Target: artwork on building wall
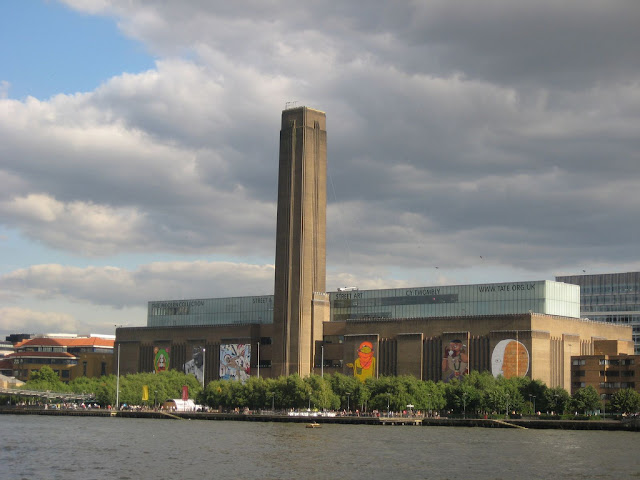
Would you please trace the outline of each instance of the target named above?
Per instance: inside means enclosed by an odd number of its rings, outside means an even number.
[[[170,347],[164,348],[158,347],[154,347],[154,369],[155,373],[160,373],[158,372],[169,370],[170,351]]]
[[[525,376],[529,369],[530,358],[528,350],[522,343],[515,339],[506,339],[498,342],[493,351],[491,360],[492,370],[492,374],[496,377],[501,375],[505,378],[510,378],[516,376]]]
[[[220,371],[219,373],[220,379],[229,380],[239,380],[243,382],[249,378],[250,374],[250,361],[251,345],[247,344],[222,344],[220,347]]]
[[[353,363],[348,363],[347,367],[352,368],[354,376],[363,382],[368,378],[376,378],[376,361],[375,354],[372,342],[368,341],[362,341],[356,352],[357,353],[357,357]]]
[[[203,380],[204,371],[203,367],[204,363],[204,348],[201,346],[193,346],[191,353],[191,358],[183,365],[184,373],[194,375],[201,384]]]
[[[446,345],[442,362],[442,379],[445,383],[449,382],[453,379],[461,379],[462,376],[468,374],[469,370],[469,359],[466,345],[459,339],[455,339],[450,341],[448,345]]]

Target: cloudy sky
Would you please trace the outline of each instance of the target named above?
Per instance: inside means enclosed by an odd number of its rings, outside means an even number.
[[[114,325],[145,326],[148,300],[273,294],[278,147],[281,110],[290,102],[326,111],[328,136],[328,289],[355,284],[362,289],[551,279],[562,274],[634,271],[640,269],[637,253],[640,232],[640,3],[636,0],[486,0],[342,1],[304,2],[284,0],[223,1],[35,0],[3,2],[0,12],[0,335],[22,332],[114,333]]]

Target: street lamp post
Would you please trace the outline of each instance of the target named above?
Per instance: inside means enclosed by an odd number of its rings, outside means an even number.
[[[258,341],[257,346],[257,377],[260,378],[260,344]]]
[[[117,364],[117,370],[116,401],[116,410],[119,410],[119,388],[120,368],[120,343],[118,343]]]
[[[509,394],[506,394],[506,410],[505,415],[507,419],[509,416]]]
[[[271,394],[272,398],[272,413],[275,413],[274,401],[275,399],[275,392],[274,392]]]
[[[536,415],[536,411],[535,402],[536,396],[534,395],[529,395],[530,399],[530,401],[532,400],[533,411],[533,415]]]
[[[347,411],[349,414],[350,410],[350,397],[351,393],[346,393],[347,397]]]
[[[467,419],[466,418],[466,400],[467,394],[466,392],[462,395],[463,401],[463,418]]]
[[[390,415],[390,393],[387,393],[387,417],[391,416]]]
[[[321,344],[321,377],[323,378],[324,357],[324,344]]]
[[[203,389],[204,391],[205,385],[205,375],[206,355],[206,348],[204,348],[202,349],[202,353],[203,359],[202,357],[203,362],[202,367],[202,383]]]
[[[571,358],[572,354],[571,352],[572,348],[572,344],[570,343],[568,344],[569,350],[569,383],[571,380],[571,376],[572,362]]]

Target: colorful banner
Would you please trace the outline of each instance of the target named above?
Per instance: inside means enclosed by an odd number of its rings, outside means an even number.
[[[505,378],[510,378],[516,376],[525,376],[529,369],[529,363],[530,359],[528,350],[522,343],[515,339],[505,339],[497,343],[493,351],[491,359],[492,373],[496,378],[501,375]]]
[[[454,379],[462,379],[462,376],[468,374],[469,363],[469,359],[466,345],[459,339],[453,339],[445,346],[443,359],[442,362],[442,378],[443,382],[447,383]]]
[[[193,346],[191,353],[191,358],[183,365],[184,373],[187,374],[193,374],[200,384],[203,380],[204,371],[205,349],[201,346]]]
[[[144,401],[148,401],[149,399],[149,390],[148,385],[143,385],[142,390],[142,396],[141,400]]]
[[[348,363],[347,367],[353,369],[354,376],[363,382],[368,378],[376,378],[376,361],[373,343],[369,341],[362,341],[360,344],[356,352],[357,356],[353,363]]]
[[[243,382],[249,378],[250,372],[251,345],[247,344],[222,344],[220,347],[220,369],[219,373],[220,379],[229,380],[239,380]]]
[[[169,358],[170,349],[169,347],[165,348],[155,347],[154,350],[154,370],[156,374],[160,372],[169,370],[169,362],[170,356]]]
[[[188,387],[189,386],[185,385],[182,388],[182,400],[186,402],[189,398]]]

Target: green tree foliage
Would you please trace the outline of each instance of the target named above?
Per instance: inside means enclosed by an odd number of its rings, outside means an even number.
[[[475,387],[472,383],[462,379],[461,381],[457,380],[447,383],[445,388],[446,402],[447,409],[458,414],[464,414],[471,413],[475,414],[483,410],[485,405],[484,396],[482,391]]]
[[[338,409],[340,405],[340,399],[338,395],[333,392],[329,379],[315,375],[311,375],[303,380],[308,384],[311,394],[311,402],[312,408],[316,408],[320,410],[329,410]],[[368,401],[367,397],[364,401]]]
[[[278,410],[298,409],[329,410],[352,410],[386,412],[387,408],[396,412],[406,410],[413,404],[413,411],[430,412],[448,412],[473,416],[510,412],[533,414],[534,397],[537,411],[561,413],[574,409],[581,412],[598,410],[601,404],[596,391],[591,387],[577,392],[572,399],[563,388],[547,388],[542,382],[524,377],[494,378],[490,372],[474,372],[448,383],[419,380],[411,376],[368,378],[364,383],[354,377],[338,374],[302,378],[296,375],[276,378],[252,377],[244,383],[236,381],[218,380],[210,382],[204,390],[194,376],[184,374],[174,369],[157,374],[151,373],[129,374],[120,377],[120,404],[153,406],[182,396],[182,387],[187,385],[190,398],[211,408],[229,410],[246,408],[254,411],[274,408]],[[104,406],[115,406],[117,378],[113,375],[97,378],[80,377],[65,385],[49,367],[43,367],[39,372],[35,372],[26,386],[31,389],[94,394],[97,402]],[[611,407],[627,414],[639,410],[640,394],[620,392]],[[149,400],[142,401],[144,385],[148,386]]]
[[[539,380],[532,380],[527,377],[521,377],[526,381],[521,384],[521,394],[527,406],[527,413],[534,414],[538,411],[546,411],[545,396],[545,392],[547,388],[545,384]]]
[[[291,408],[299,409],[304,408],[308,405],[308,401],[311,394],[308,384],[304,382],[302,378],[299,375],[295,374],[294,375],[282,376],[277,379],[277,387],[280,391],[281,395],[280,396],[282,404]]]
[[[573,409],[580,413],[586,414],[601,409],[601,401],[596,389],[590,385],[579,389],[573,394],[571,404]]]
[[[32,371],[29,380],[25,383],[24,388],[28,390],[44,391],[59,392],[63,393],[72,392],[68,385],[61,381],[57,373],[54,372],[50,367],[45,365],[41,367],[38,371]]]
[[[193,375],[188,375],[175,370],[156,373],[150,373],[128,374],[120,377],[120,390],[119,401],[121,405],[146,405],[152,407],[157,404],[161,404],[167,400],[172,399],[182,398],[182,387],[187,385],[190,398],[196,398],[202,389],[201,385]],[[91,382],[79,382],[72,385],[76,393],[89,392],[85,389],[94,384],[93,391],[97,402],[104,406],[116,406],[116,394],[117,378],[113,374],[96,379],[95,383]],[[148,386],[149,400],[142,401],[144,385]]]
[[[361,383],[357,378],[337,373],[329,376],[328,379],[333,392],[339,397],[339,409],[346,409],[347,405],[351,406],[352,393],[357,391],[357,386]]]
[[[509,413],[514,412],[522,412],[524,408],[525,403],[521,388],[526,388],[526,383],[522,381],[522,377],[516,377],[508,379],[502,377],[498,377],[497,382],[504,390],[505,400],[505,407]]]
[[[101,381],[100,377],[88,377],[82,376],[70,381],[68,385],[72,392],[81,394],[88,393],[92,393],[96,392]]]
[[[541,410],[546,411],[551,413],[560,414],[567,412],[571,405],[571,397],[567,391],[560,387],[553,387],[545,390],[542,395],[544,403],[538,408]]]
[[[487,410],[493,413],[502,414],[502,413],[506,414],[508,410],[510,410],[509,402],[508,393],[503,385],[498,385],[496,384],[487,391],[485,392],[486,396],[486,402]]]
[[[616,392],[612,397],[610,403],[610,408],[618,412],[625,414],[635,413],[640,411],[640,394],[633,389],[628,388],[626,389],[622,389]]]

